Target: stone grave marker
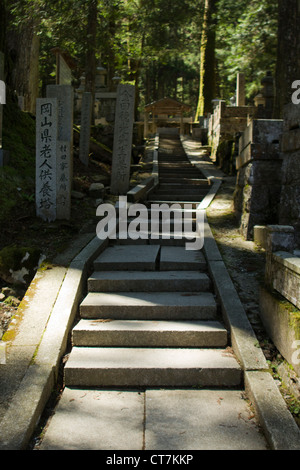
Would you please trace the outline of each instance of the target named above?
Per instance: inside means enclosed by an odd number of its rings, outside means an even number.
[[[92,94],[89,92],[84,92],[82,96],[81,113],[80,138],[80,143],[79,156],[80,160],[84,165],[88,166],[89,160],[90,137],[91,131],[92,106]]]
[[[112,164],[111,186],[110,193],[116,195],[126,194],[129,188],[130,169],[132,146],[132,142],[134,115],[135,86],[131,85],[119,85],[117,92],[115,123]]]
[[[243,73],[239,73],[237,74],[236,93],[236,106],[245,106],[245,77]]]
[[[56,176],[56,201],[57,207],[56,212],[57,219],[64,219],[69,220],[71,215],[71,196],[72,174],[71,159],[70,154],[71,152],[70,141],[65,141],[57,140],[57,153]]]
[[[56,220],[56,197],[57,191],[56,186],[57,168],[57,160],[56,156],[57,150],[57,142],[58,102],[57,98],[38,98],[36,106],[36,214],[44,220],[50,222]]]
[[[73,123],[74,101],[74,91],[72,86],[68,85],[47,85],[47,98],[57,98],[58,102],[58,140],[65,141],[69,141],[70,143],[71,154],[72,154],[73,142]]]
[[[0,100],[0,166],[3,166],[3,158],[2,141],[2,137],[3,117],[3,106],[5,99],[4,101],[3,91],[5,92],[5,90],[3,90],[4,81],[4,55],[1,51],[0,54],[0,86],[1,88],[0,93],[1,91]]]
[[[8,164],[9,160],[9,151],[3,149],[2,146],[2,140],[3,120],[3,107],[6,103],[6,88],[4,78],[5,78],[4,73],[4,53],[0,52],[0,167],[2,167],[7,164]]]

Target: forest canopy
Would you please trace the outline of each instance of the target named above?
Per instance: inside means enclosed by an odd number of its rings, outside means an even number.
[[[51,50],[56,47],[66,50],[76,61],[77,66],[73,78],[78,81],[82,74],[86,74],[88,90],[92,92],[96,66],[100,63],[107,69],[109,80],[117,74],[124,82],[134,83],[137,87],[139,110],[152,101],[168,96],[189,104],[196,110],[199,94],[201,63],[211,64],[213,76],[204,86],[211,88],[209,96],[229,100],[235,92],[237,71],[245,73],[247,99],[251,101],[260,89],[260,81],[268,69],[275,73],[277,38],[277,3],[272,0],[168,0],[58,0],[24,0],[12,1],[0,0],[1,10],[1,40],[0,49],[5,52],[8,87],[28,97],[27,110],[34,110],[35,93],[41,96],[47,84],[53,82],[55,75],[55,57]],[[206,37],[208,58],[203,56],[203,41]],[[204,21],[208,13],[208,21]]]

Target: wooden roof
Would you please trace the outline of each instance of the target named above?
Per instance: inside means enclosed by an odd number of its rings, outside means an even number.
[[[184,112],[190,111],[191,107],[190,106],[171,98],[166,97],[164,98],[159,100],[151,103],[145,106],[145,111],[149,112],[153,112],[157,114],[180,114]]]

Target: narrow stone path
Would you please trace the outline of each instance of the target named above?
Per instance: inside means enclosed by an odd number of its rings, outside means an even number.
[[[151,239],[151,227],[147,240],[116,240],[95,260],[92,273],[87,281],[87,294],[80,305],[79,320],[72,330],[72,350],[64,369],[64,391],[53,416],[48,424],[39,448],[43,450],[76,449],[97,450],[155,450],[268,449],[267,443],[259,428],[245,395],[242,368],[231,349],[230,336],[224,324],[203,250],[187,250],[185,244],[190,238],[167,237],[162,223],[156,238]],[[148,208],[157,203],[179,203],[183,216],[186,203],[191,204],[189,216],[195,228],[195,207],[209,191],[209,184],[199,170],[188,162],[177,136],[161,136],[159,151],[159,186],[148,197]]]

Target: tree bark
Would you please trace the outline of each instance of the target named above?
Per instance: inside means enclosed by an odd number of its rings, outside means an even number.
[[[15,91],[18,96],[24,96],[24,110],[35,114],[36,100],[39,90],[39,52],[40,40],[37,34],[40,18],[36,15],[30,15],[25,22],[21,23],[17,29],[13,28],[8,28],[6,38],[6,52],[8,56],[9,69],[8,74],[7,83],[11,90]]]
[[[277,57],[275,79],[275,97],[273,117],[278,119],[282,118],[283,109],[285,105],[291,102],[291,96],[294,91],[291,84],[296,80],[300,80],[300,2],[297,0],[278,0],[278,38]]]
[[[213,18],[213,14],[215,10],[216,0],[205,0],[200,50],[200,70],[199,91],[199,95],[195,121],[198,121],[199,117],[212,111],[212,105],[211,101],[215,98],[215,26]]]
[[[87,40],[86,63],[85,71],[86,73],[86,77],[85,91],[92,93],[92,102],[93,118],[94,116],[95,86],[96,72],[96,66],[97,68],[96,59],[97,37],[98,13],[97,0],[91,0],[88,5],[87,30]]]
[[[6,11],[5,0],[0,0],[0,51],[3,52],[4,52],[5,47],[6,29]]]

